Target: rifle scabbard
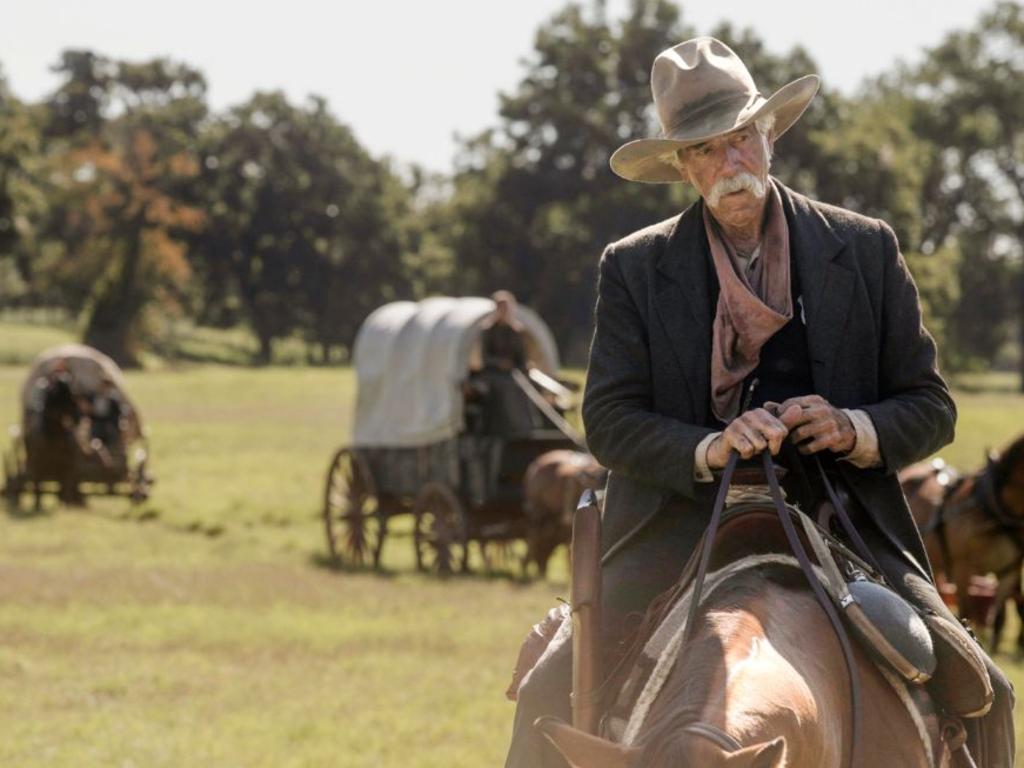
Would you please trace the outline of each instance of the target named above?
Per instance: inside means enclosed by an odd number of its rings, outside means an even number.
[[[573,627],[573,682],[572,705],[574,726],[588,733],[596,734],[601,712],[595,695],[601,681],[600,671],[601,537],[601,514],[597,495],[588,489],[582,496],[573,519],[572,547],[571,608]]]

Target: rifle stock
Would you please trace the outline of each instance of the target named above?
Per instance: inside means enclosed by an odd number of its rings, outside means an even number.
[[[600,605],[601,601],[601,514],[597,492],[588,489],[581,497],[573,519],[571,558],[571,613],[573,625],[573,660],[572,701],[573,723],[575,727],[588,733],[597,734],[601,714],[597,694],[601,681]]]

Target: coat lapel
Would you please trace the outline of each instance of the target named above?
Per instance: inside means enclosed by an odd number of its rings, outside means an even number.
[[[680,365],[689,389],[695,418],[701,423],[706,416],[708,394],[710,386],[710,343],[714,307],[713,286],[710,279],[709,252],[702,220],[702,203],[698,202],[688,208],[678,219],[665,247],[656,262],[656,269],[665,279],[660,280],[655,290],[655,302],[657,314],[670,340],[670,345]]]
[[[837,236],[822,215],[811,206],[808,199],[791,191],[777,182],[790,230],[791,253],[799,278],[809,351],[812,362],[812,375],[816,393],[826,398],[830,396],[836,353],[843,338],[855,282],[855,270],[848,263],[843,241]]]

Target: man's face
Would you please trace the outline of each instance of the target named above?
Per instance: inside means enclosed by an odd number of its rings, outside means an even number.
[[[760,221],[764,208],[770,162],[771,139],[761,135],[754,124],[745,127],[703,143],[684,149],[680,154],[682,178],[691,183],[708,205],[716,220],[728,227],[742,227]]]

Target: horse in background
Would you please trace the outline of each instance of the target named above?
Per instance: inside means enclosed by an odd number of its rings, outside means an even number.
[[[852,713],[843,653],[828,619],[798,570],[771,566],[740,572],[708,594],[697,630],[673,666],[631,743],[619,744],[583,732],[552,718],[542,718],[537,725],[574,768],[783,768],[837,768],[848,765]],[[862,706],[855,768],[899,765],[903,768],[932,768],[952,765],[939,717],[920,688],[912,694],[902,682],[883,674],[858,646],[854,652],[861,683]]]
[[[943,465],[922,462],[900,472],[900,480],[937,576],[955,585],[959,615],[981,626],[992,626],[991,650],[997,649],[1005,622],[1005,605],[1011,599],[1021,613],[1021,569],[1024,562],[1024,433],[999,453],[988,456],[985,468],[964,477]],[[994,597],[989,598],[976,588],[978,578],[994,574],[997,581]],[[1024,633],[1024,629],[1018,637],[1018,647],[1024,650]]]
[[[607,478],[607,471],[588,453],[561,449],[546,452],[533,461],[525,472],[523,484],[524,511],[527,521],[527,554],[523,565],[525,569],[531,561],[535,563],[541,577],[545,576],[551,555],[560,544],[567,544],[571,538],[573,513],[583,490],[603,488]]]

